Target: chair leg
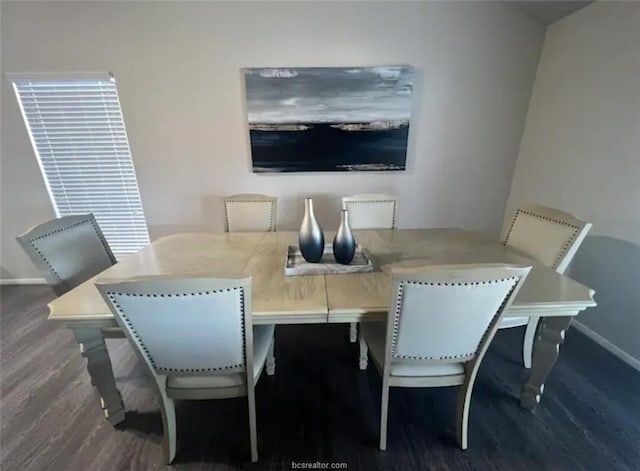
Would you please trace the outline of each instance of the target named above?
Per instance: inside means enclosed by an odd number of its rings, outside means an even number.
[[[387,447],[387,433],[388,413],[389,391],[389,382],[388,377],[385,379],[383,378],[382,390],[381,409],[380,434],[380,450],[385,451]]]
[[[523,343],[523,361],[525,368],[531,369],[533,352],[533,348],[537,332],[538,325],[540,317],[531,317],[526,327]]]
[[[266,369],[267,375],[271,376],[275,374],[275,365],[274,346],[275,340],[273,339],[272,338],[271,343],[268,352],[266,362]]]
[[[351,324],[350,322],[350,343],[355,343],[357,339],[358,331],[358,325],[356,322],[352,322]]]
[[[247,397],[248,397],[249,425],[250,438],[251,456],[251,461],[254,462],[258,461],[257,436],[256,414],[255,399],[255,390],[253,385],[249,385]]]
[[[468,422],[473,388],[475,381],[475,373],[471,378],[467,377],[461,388],[458,399],[457,410],[456,429],[457,441],[461,449],[466,450],[468,445]]]
[[[364,338],[361,329],[358,337],[359,341],[359,370],[366,370],[368,363],[368,347]]]
[[[160,387],[160,401],[163,424],[164,437],[163,438],[163,449],[166,463],[171,464],[175,458],[176,452],[176,444],[177,438],[176,421],[174,401],[166,395],[166,392],[163,387]]]

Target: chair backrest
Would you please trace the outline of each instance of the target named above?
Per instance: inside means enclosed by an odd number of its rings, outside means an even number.
[[[259,194],[238,194],[224,198],[225,222],[225,232],[267,232],[276,230],[277,198],[271,196]]]
[[[119,325],[155,375],[183,376],[214,375],[246,372],[247,358],[252,359],[251,278],[182,278],[159,276],[123,280],[98,280],[96,286],[109,306]]]
[[[561,273],[565,271],[593,224],[583,221],[568,213],[555,209],[537,205],[520,207],[516,212],[505,237],[504,244],[515,248]]]
[[[531,267],[490,264],[474,265],[436,266],[392,271],[393,287],[390,304],[387,331],[387,352],[385,362],[446,363],[471,361],[482,353],[495,334],[500,319],[519,290]]]
[[[360,194],[342,198],[342,208],[348,210],[349,218],[349,222],[352,229],[393,229],[396,225],[396,209],[397,203],[395,197],[385,194]]]
[[[37,225],[16,239],[42,274],[57,295],[61,295],[90,278],[116,263],[116,260],[93,214],[66,216]]]

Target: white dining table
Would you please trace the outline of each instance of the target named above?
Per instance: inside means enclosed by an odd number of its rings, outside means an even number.
[[[233,233],[189,233],[172,235],[155,240],[137,253],[128,256],[103,272],[72,289],[49,304],[50,320],[64,323],[73,333],[83,355],[87,360],[87,368],[99,396],[105,416],[114,424],[124,421],[125,407],[116,384],[104,338],[125,337],[95,286],[95,281],[153,275],[191,276],[196,275],[221,276],[252,275],[253,322],[259,324],[344,323],[378,321],[386,318],[390,295],[390,271],[396,267],[473,263],[511,263],[532,265],[532,271],[505,317],[537,316],[541,318],[529,376],[521,390],[521,406],[532,411],[540,402],[546,380],[556,360],[572,317],[595,304],[593,290],[534,261],[518,251],[480,234],[453,228],[441,229],[407,229],[354,231],[358,243],[373,261],[374,271],[369,273],[285,276],[284,268],[289,245],[297,245],[297,232]],[[331,240],[332,234],[326,233],[327,240]]]

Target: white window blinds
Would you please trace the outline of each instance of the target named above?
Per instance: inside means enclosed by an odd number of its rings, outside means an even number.
[[[116,256],[133,253],[150,242],[115,80],[108,74],[93,75],[79,75],[67,77],[21,78],[17,76],[10,76],[49,194],[58,217],[73,214],[93,213]]]

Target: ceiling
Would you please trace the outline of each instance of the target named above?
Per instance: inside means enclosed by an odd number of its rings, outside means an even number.
[[[547,25],[552,23],[594,2],[594,0],[589,1],[573,0],[501,0],[505,3],[513,6],[523,12]]]

